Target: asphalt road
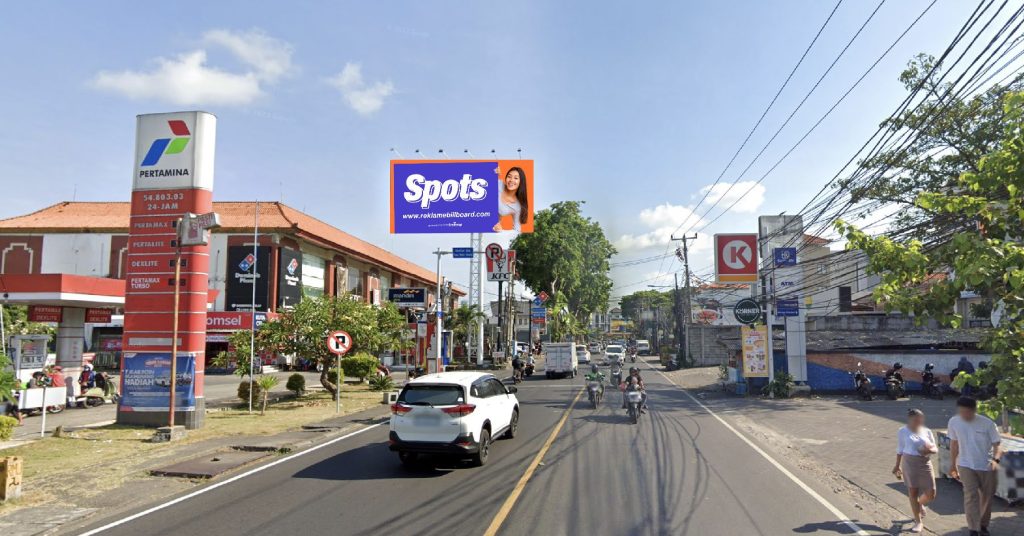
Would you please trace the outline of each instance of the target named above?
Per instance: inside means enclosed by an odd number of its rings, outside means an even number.
[[[653,371],[645,372],[651,408],[638,425],[630,425],[615,391],[595,411],[582,396],[497,532],[502,535],[683,535],[829,533],[854,533],[837,516],[675,386]],[[385,424],[156,511],[104,532],[112,535],[243,534],[272,534],[419,535],[484,534],[582,386],[582,380],[548,380],[536,375],[520,385],[521,421],[519,437],[497,443],[485,468],[473,468],[447,462],[417,471],[406,470],[386,447],[387,429]],[[93,529],[115,520],[107,518],[86,528]]]

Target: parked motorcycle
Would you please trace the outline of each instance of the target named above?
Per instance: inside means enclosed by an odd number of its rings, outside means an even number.
[[[933,372],[935,366],[931,363],[927,363],[924,371],[922,374],[922,392],[925,396],[939,400],[942,400],[944,396],[944,387]]]
[[[587,383],[588,397],[595,410],[600,406],[603,395],[602,383],[596,380],[592,380]]]
[[[639,390],[632,390],[626,392],[627,400],[627,410],[632,424],[637,424],[639,418],[641,414],[642,394]]]
[[[906,397],[905,382],[901,372],[902,368],[902,363],[896,362],[891,370],[887,371],[885,376],[886,394],[890,400],[896,400],[900,398]]]
[[[863,372],[861,363],[857,362],[857,371],[854,374],[854,384],[855,392],[864,400],[873,400],[873,387],[871,382],[867,375]]]

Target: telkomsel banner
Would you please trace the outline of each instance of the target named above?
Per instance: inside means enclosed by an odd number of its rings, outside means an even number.
[[[533,231],[534,203],[534,166],[531,160],[394,160],[391,163],[391,232],[396,234],[415,233],[491,233],[509,231],[528,233]]]

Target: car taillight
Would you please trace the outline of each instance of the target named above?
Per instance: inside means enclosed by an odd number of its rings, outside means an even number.
[[[471,414],[475,409],[475,405],[471,404],[459,404],[459,405],[443,408],[442,407],[442,411],[447,414],[455,416],[465,416]]]
[[[401,403],[396,403],[391,405],[391,410],[393,414],[397,415],[401,415],[407,413],[412,410],[412,407],[405,405]]]

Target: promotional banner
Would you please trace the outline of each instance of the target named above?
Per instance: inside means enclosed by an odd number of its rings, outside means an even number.
[[[167,412],[169,407],[169,396],[171,381],[171,362],[170,353],[139,352],[137,353],[125,353],[123,358],[121,411],[142,412]],[[194,411],[196,404],[194,390],[195,368],[195,356],[190,353],[177,355],[175,399],[175,411]]]
[[[278,284],[278,306],[284,308],[294,307],[301,300],[302,294],[302,253],[282,247],[279,251]]]
[[[391,218],[390,231],[395,234],[414,233],[489,233],[507,231],[529,233],[533,231],[534,193],[533,160],[392,160],[391,165]]]
[[[743,366],[743,376],[747,378],[756,377],[769,377],[767,347],[767,326],[759,326],[755,327],[743,326],[741,331]]]
[[[228,270],[229,276],[226,283],[225,302],[225,310],[230,311],[251,311],[253,304],[253,279],[256,283],[255,306],[256,311],[264,311],[269,309],[269,278],[270,268],[269,261],[270,247],[258,247],[254,256],[252,246],[230,246],[228,250]]]
[[[400,308],[409,307],[426,307],[427,293],[425,288],[391,288],[386,290],[388,291],[387,299]]]

